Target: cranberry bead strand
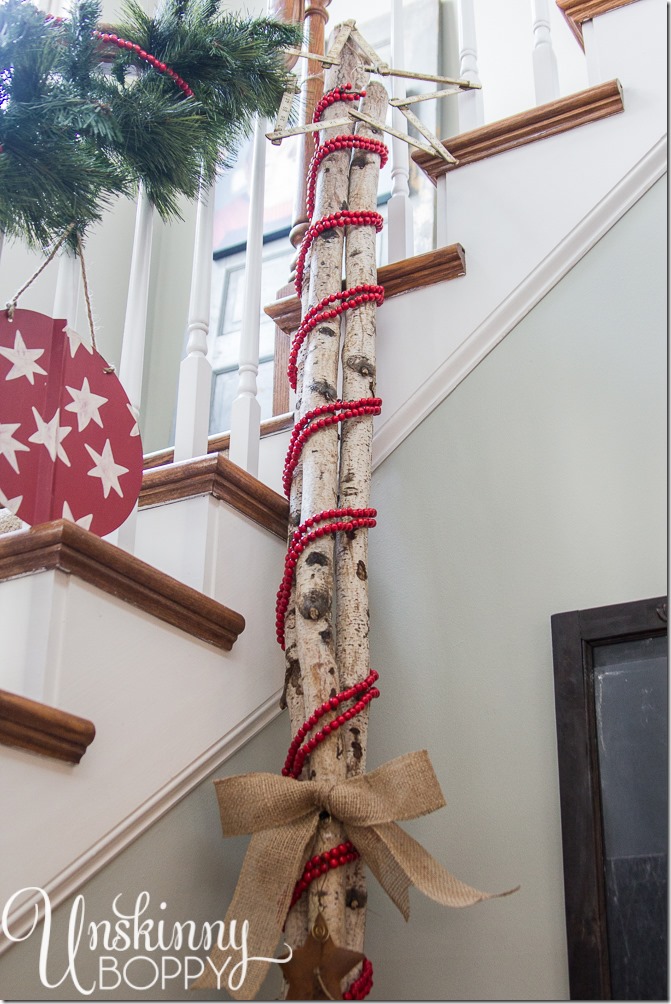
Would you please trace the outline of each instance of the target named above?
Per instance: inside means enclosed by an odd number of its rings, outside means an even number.
[[[283,776],[298,778],[302,772],[304,761],[311,752],[332,733],[362,712],[370,701],[379,696],[379,689],[374,685],[380,677],[376,670],[371,670],[367,677],[349,688],[332,697],[314,710],[312,714],[297,731],[290,745],[282,772]],[[322,726],[314,736],[305,743],[303,741],[325,715],[337,711],[341,704],[348,701],[354,701],[351,707],[335,716],[332,721]]]
[[[127,40],[120,38],[116,35],[95,30],[93,36],[103,42],[113,44],[119,48],[134,52],[138,58],[154,68],[157,72],[169,76],[186,97],[193,97],[194,93],[187,83],[173,70],[163,62],[144,50],[138,45]]]
[[[337,86],[331,90],[325,93],[315,107],[313,115],[313,125],[318,122],[326,108],[338,101],[354,101],[367,95],[365,90],[357,91],[352,90],[352,83],[347,83],[341,86]]]
[[[290,906],[290,910],[296,904],[312,882],[319,877],[326,874],[330,870],[352,862],[360,858],[359,852],[349,840],[339,845],[311,858],[306,862],[303,872],[294,889]]]
[[[290,596],[293,578],[298,558],[307,545],[318,538],[335,532],[351,532],[360,528],[376,526],[376,510],[372,508],[358,509],[348,507],[328,510],[310,517],[295,530],[290,540],[285,560],[285,569],[282,581],[278,590],[276,602],[276,634],[278,642],[284,651],[285,645],[284,622]],[[326,525],[316,526],[319,522]]]
[[[384,301],[384,289],[382,285],[365,283],[340,292],[332,294],[325,298],[307,311],[293,339],[290,351],[287,374],[291,388],[296,391],[297,379],[297,359],[300,348],[308,334],[319,324],[325,321],[333,319],[348,310],[354,309],[366,302],[375,302],[379,307]]]
[[[381,412],[381,398],[363,398],[355,401],[337,402],[317,407],[306,413],[294,427],[288,449],[283,472],[283,486],[286,496],[289,497],[293,473],[299,461],[303,447],[312,434],[331,425],[350,419],[366,416],[378,416]]]
[[[355,226],[374,226],[378,233],[382,230],[384,223],[380,214],[374,211],[363,210],[359,211],[341,210],[322,218],[308,228],[301,244],[297,258],[296,269],[295,287],[297,295],[301,296],[306,258],[314,238],[328,230],[340,227]]]
[[[343,149],[358,149],[367,152],[377,153],[380,157],[380,168],[384,167],[388,159],[388,149],[384,143],[374,139],[354,134],[350,135],[342,135],[329,139],[317,146],[310,162],[307,173],[307,186],[306,207],[310,219],[314,212],[315,196],[317,173],[321,163],[328,155]]]
[[[362,965],[362,971],[359,977],[351,984],[349,990],[343,994],[343,1000],[364,1000],[369,993],[373,986],[373,968],[372,964],[368,958],[364,958]]]

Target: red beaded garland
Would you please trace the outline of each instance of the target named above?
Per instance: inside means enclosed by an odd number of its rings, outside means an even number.
[[[365,90],[357,91],[352,90],[351,82],[341,86],[337,86],[331,90],[325,93],[315,107],[312,121],[316,124],[320,119],[326,108],[338,101],[354,101],[367,95]]]
[[[295,287],[297,295],[301,296],[306,257],[314,239],[326,231],[335,228],[351,226],[374,226],[378,233],[382,230],[384,222],[380,214],[374,211],[363,210],[359,211],[341,210],[322,218],[308,228],[300,246],[297,258],[296,269]]]
[[[340,401],[318,407],[306,413],[295,426],[292,433],[283,472],[283,486],[285,493],[289,498],[293,473],[299,461],[303,446],[312,434],[331,425],[353,418],[380,415],[382,402],[380,398],[363,398],[355,401]]]
[[[375,302],[378,307],[384,302],[384,286],[376,284],[363,283],[338,293],[331,294],[320,301],[307,311],[292,341],[288,364],[287,373],[291,388],[296,389],[298,372],[297,367],[298,353],[303,342],[309,333],[320,323],[334,319],[347,310],[354,309],[367,302]]]
[[[320,165],[326,156],[344,149],[357,149],[378,154],[380,158],[380,168],[384,167],[388,159],[388,149],[383,142],[373,139],[353,134],[351,135],[342,135],[329,139],[317,146],[309,165],[307,175],[307,186],[306,205],[308,216],[312,217],[314,209],[317,174]]]
[[[292,535],[285,558],[285,569],[283,578],[277,593],[276,606],[276,634],[278,642],[284,651],[285,645],[284,621],[289,601],[295,568],[300,555],[307,545],[319,537],[338,532],[351,532],[359,528],[374,527],[376,523],[375,517],[378,513],[372,508],[364,508],[358,509],[347,507],[328,510],[310,517],[297,528]],[[325,523],[313,529],[317,523]]]
[[[357,715],[361,713],[370,701],[379,696],[380,692],[373,684],[380,678],[376,670],[371,670],[367,677],[353,686],[341,692],[323,703],[298,729],[290,745],[282,772],[282,776],[298,778],[303,768],[304,762],[310,752],[333,732],[340,728]],[[322,717],[330,712],[336,712],[341,703],[355,699],[354,704],[344,712],[337,715],[310,739],[306,743],[302,742],[314,728]]]
[[[119,48],[134,52],[139,59],[147,63],[160,73],[164,73],[169,76],[182,91],[186,97],[193,97],[194,93],[186,82],[174,71],[165,64],[152,55],[143,50],[140,46],[127,40],[118,37],[117,35],[98,31],[96,30],[92,34],[102,42],[114,44]]]
[[[360,857],[359,853],[350,841],[347,841],[319,855],[312,856],[306,863],[302,874],[295,886],[290,905],[290,910],[296,904],[312,882],[317,878],[325,874],[330,870],[356,860]]]
[[[372,964],[368,958],[364,958],[362,965],[362,971],[360,975],[350,986],[348,991],[343,994],[343,1000],[363,1000],[369,993],[373,986],[373,968]]]

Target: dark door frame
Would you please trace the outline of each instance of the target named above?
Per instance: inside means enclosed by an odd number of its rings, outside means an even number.
[[[667,597],[661,597],[591,609],[555,614],[551,619],[554,668],[564,872],[566,922],[571,1000],[611,1000],[606,909],[604,850],[594,692],[594,650],[597,646],[667,635]]]

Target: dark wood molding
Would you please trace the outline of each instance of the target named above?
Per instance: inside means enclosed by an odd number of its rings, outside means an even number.
[[[443,144],[457,160],[458,164],[449,164],[439,157],[419,151],[412,154],[412,158],[435,185],[438,177],[473,163],[611,116],[624,110],[622,91],[619,81],[612,80],[564,98],[538,106],[516,115],[490,123],[475,130],[443,140]]]
[[[465,275],[466,271],[464,248],[459,244],[453,244],[424,254],[385,265],[378,269],[377,282],[385,287],[385,298],[391,297]],[[296,295],[277,300],[263,309],[287,335],[297,330],[301,317],[301,303]]]
[[[294,421],[294,412],[284,412],[261,422],[261,438],[277,434],[293,427]],[[144,456],[144,470],[150,469],[172,463],[174,455],[174,449],[170,447]],[[230,444],[230,431],[209,436],[207,454],[211,454],[229,450]]]
[[[603,836],[594,687],[594,647],[646,637],[666,635],[667,629],[667,597],[658,597],[635,602],[556,614],[551,617],[564,871],[565,904],[570,988],[571,1000],[610,1000],[610,986]]]
[[[584,42],[582,24],[600,15],[637,1],[635,0],[556,0],[557,5],[562,12],[579,44],[584,50]]]
[[[88,720],[16,694],[0,690],[0,744],[16,747],[73,764],[78,763],[95,737],[95,726]]]
[[[35,572],[53,569],[75,575],[92,585],[202,640],[229,651],[246,624],[244,618],[239,614],[71,522],[59,520],[4,535],[0,539],[0,581]]]
[[[187,461],[179,462],[145,471],[139,502],[140,507],[155,505],[191,497],[208,494],[227,503],[258,524],[285,540],[287,535],[288,515],[288,501],[219,453]]]

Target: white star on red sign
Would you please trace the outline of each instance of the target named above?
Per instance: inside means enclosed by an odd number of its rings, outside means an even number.
[[[25,377],[34,385],[34,374],[47,375],[45,370],[34,361],[44,355],[44,349],[29,349],[24,342],[21,332],[17,329],[15,334],[14,347],[10,348],[0,346],[0,354],[6,358],[12,363],[12,367],[6,375],[5,380],[12,380]]]
[[[65,501],[63,505],[62,515],[64,519],[66,519],[88,530],[90,527],[93,517],[92,513],[83,516],[77,519],[75,519],[74,515],[67,501]]]
[[[66,325],[63,330],[69,341],[70,355],[73,359],[80,346],[83,346],[89,353],[93,354],[93,348],[91,343],[86,337],[81,335],[75,330],[69,326]]]
[[[10,424],[0,424],[0,456],[5,456],[8,462],[15,472],[19,474],[19,467],[16,458],[16,453],[22,451],[30,451],[28,447],[14,438],[13,433],[20,427],[20,423],[12,423]]]
[[[20,495],[10,499],[0,490],[0,505],[10,511],[14,515],[16,514],[23,500],[23,496]]]
[[[130,436],[139,436],[140,434],[139,428],[137,420],[139,415],[138,409],[134,407],[130,402],[126,406],[132,417],[135,424],[133,426],[130,432]]]
[[[124,497],[119,484],[119,474],[129,473],[127,468],[115,463],[109,438],[107,440],[100,455],[86,443],[84,444],[91,457],[95,462],[95,466],[87,472],[89,476],[100,477],[105,498],[107,498],[112,488],[119,496]]]
[[[66,385],[67,390],[73,398],[72,402],[65,406],[65,410],[76,413],[78,422],[78,432],[86,428],[91,420],[102,428],[103,423],[100,417],[99,411],[103,404],[107,403],[108,399],[100,395],[93,393],[90,389],[88,378],[84,377],[81,389],[77,389]]]
[[[38,430],[29,438],[30,442],[44,445],[48,451],[52,461],[60,458],[67,466],[71,466],[70,461],[62,445],[62,441],[72,430],[71,426],[60,427],[59,423],[60,408],[56,410],[55,414],[49,422],[45,421],[33,405],[32,409],[36,424]]]

